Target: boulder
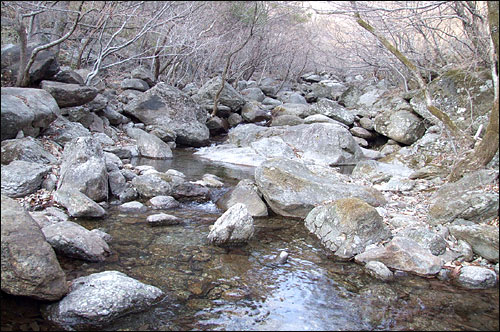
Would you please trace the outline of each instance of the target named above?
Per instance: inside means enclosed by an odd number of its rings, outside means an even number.
[[[363,199],[372,206],[379,206],[386,203],[385,199],[381,193],[373,188],[350,184],[348,176],[340,174],[330,168],[317,165],[306,165],[301,162],[289,159],[270,159],[255,169],[255,180],[260,191],[271,209],[276,213],[285,216],[304,218],[316,206],[326,201],[352,197]]]
[[[262,102],[266,97],[260,88],[256,87],[252,88],[248,88],[241,90],[241,95],[246,99],[255,101]]]
[[[159,213],[159,214],[150,215],[145,219],[147,220],[149,225],[154,226],[175,225],[181,223],[181,219],[175,216],[163,213]]]
[[[463,287],[470,289],[483,289],[492,288],[496,286],[497,282],[497,276],[494,271],[484,267],[474,266],[464,266],[460,269],[460,273],[456,279],[456,283]]]
[[[18,296],[28,296],[40,300],[54,301],[64,296],[68,290],[65,273],[61,268],[53,249],[46,240],[38,225],[28,213],[14,200],[1,194],[1,205],[2,209],[1,218],[1,290],[7,293]]]
[[[234,245],[238,245],[247,242],[254,234],[254,228],[253,219],[244,204],[238,203],[229,208],[222,216],[217,219],[209,233],[208,238],[209,242],[219,246]]]
[[[52,124],[52,125],[43,132],[43,136],[52,138],[51,139],[55,142],[59,144],[64,147],[67,143],[79,137],[86,137],[91,136],[90,131],[84,127],[81,123],[69,121],[63,117],[58,117]]]
[[[176,142],[180,144],[199,147],[208,144],[209,130],[206,125],[207,115],[206,111],[194,103],[192,99],[178,89],[164,83],[160,83],[129,102],[124,109],[124,113],[138,119],[146,125],[154,125],[168,132],[173,131],[176,135]]]
[[[125,90],[128,89],[137,90],[143,92],[147,91],[150,87],[148,83],[145,81],[141,79],[136,78],[133,78],[129,79],[124,79],[121,83],[121,88]]]
[[[108,245],[99,235],[88,230],[79,224],[69,221],[62,221],[42,228],[42,231],[46,239],[58,254],[61,254],[65,256],[92,262],[97,262],[104,261],[111,251]]]
[[[328,80],[324,80],[324,81],[313,83],[310,88],[310,92],[306,96],[307,101],[315,101],[319,99],[326,98],[332,100],[337,100],[348,87],[342,83]]]
[[[58,182],[57,189],[68,188],[77,189],[91,199],[97,202],[107,200],[108,196],[108,175],[103,151],[101,145],[92,137],[79,137],[66,144],[62,155],[62,159],[60,171],[60,177]]]
[[[137,128],[127,128],[127,134],[131,137],[137,140],[137,145],[140,156],[148,158],[157,159],[169,159],[173,157],[172,152],[168,144],[162,141],[161,139],[142,130]]]
[[[222,77],[218,76],[213,78],[208,81],[200,88],[196,94],[192,96],[194,101],[199,104],[209,104],[213,103],[214,98],[221,86],[221,78]],[[219,103],[229,107],[231,111],[236,112],[245,104],[245,100],[242,95],[229,84],[226,82],[224,82],[224,87],[220,94],[219,99]]]
[[[390,281],[394,279],[394,276],[393,272],[382,263],[377,261],[370,261],[366,263],[364,267],[368,274],[369,274],[373,277],[384,281]]]
[[[316,103],[312,105],[310,110],[311,114],[321,114],[326,116],[332,119],[340,122],[348,126],[353,125],[355,118],[355,113],[347,109],[343,106],[337,102],[326,98],[322,98]]]
[[[305,225],[308,230],[317,236],[325,247],[333,252],[335,256],[345,259],[350,259],[356,255],[363,252],[367,246],[391,238],[391,231],[386,227],[376,209],[360,199],[356,198],[342,198],[329,203],[318,206],[311,210],[305,219]]]
[[[314,123],[309,125],[304,124],[293,126],[261,127],[253,124],[239,125],[229,131],[227,144],[201,149],[194,154],[212,160],[223,161],[238,164],[256,166],[260,164],[269,157],[280,156],[325,165],[344,163],[355,163],[365,157],[362,151],[347,129],[339,125],[331,123]],[[263,140],[263,139],[273,137],[273,140]],[[276,143],[280,147],[272,147]],[[269,147],[269,152],[265,151]]]
[[[295,125],[304,124],[304,120],[301,118],[297,116],[288,114],[284,114],[276,117],[273,117],[271,124],[271,126],[275,127],[276,126],[293,126]]]
[[[135,213],[143,213],[147,211],[147,207],[143,204],[141,202],[135,201],[131,201],[120,205],[119,208],[121,211]]]
[[[494,263],[499,263],[499,231],[498,227],[490,225],[454,225],[449,227],[450,234],[459,240],[463,240],[471,246],[474,253]]]
[[[137,67],[132,71],[131,76],[133,78],[142,80],[146,82],[149,86],[149,87],[153,87],[155,85],[153,75],[143,67]]]
[[[2,176],[1,183],[1,193],[13,198],[26,196],[40,189],[44,177],[51,171],[52,167],[43,165],[36,163],[20,160],[14,160],[10,164],[1,166],[1,172]]]
[[[76,189],[69,187],[61,188],[54,192],[54,200],[58,203],[63,206],[67,209],[70,216],[75,217],[88,217],[99,218],[104,216],[106,212],[102,207],[87,196]]]
[[[64,67],[60,67],[58,72],[54,75],[53,80],[58,82],[72,84],[84,85],[84,81],[82,77],[68,66],[62,66]]]
[[[20,129],[27,135],[36,137],[44,129],[48,127],[56,118],[60,111],[56,102],[52,96],[44,90],[27,88],[7,87],[1,87],[1,140],[15,138]]]
[[[54,50],[49,49],[39,52],[37,55],[34,62],[29,71],[29,75],[28,86],[35,86],[39,81],[46,79],[51,79],[59,70],[59,65],[57,60],[57,56]],[[20,48],[19,44],[14,45],[10,44],[2,48],[1,55],[1,63],[2,75],[7,75],[13,78],[17,77],[20,55]],[[27,45],[27,51],[29,55],[34,48],[39,45],[31,43]]]
[[[158,196],[160,195],[165,196],[170,196],[173,192],[173,183],[167,179],[164,179],[160,176],[156,174],[144,174],[136,177],[131,181],[132,185],[137,191],[140,196],[148,198]]]
[[[271,119],[271,114],[267,111],[261,108],[259,103],[254,101],[250,101],[245,103],[241,111],[241,115],[244,120],[251,123],[255,122],[266,121]]]
[[[444,238],[439,234],[435,232],[424,227],[409,227],[404,229],[397,233],[397,237],[398,236],[409,238],[415,241],[423,248],[429,249],[433,255],[438,256],[443,254],[446,252],[447,244]]]
[[[476,132],[481,124],[486,128],[488,121],[488,115],[491,111],[491,102],[494,98],[494,94],[493,83],[491,79],[491,73],[489,69],[479,72],[468,71],[464,69],[452,68],[445,71],[438,77],[429,83],[428,87],[431,93],[433,101],[441,110],[446,110],[446,113],[455,124],[462,130]],[[427,110],[424,93],[420,91],[409,101],[415,112],[428,121],[435,124],[440,124],[439,120]]]
[[[239,182],[234,188],[230,190],[220,198],[216,202],[216,204],[221,210],[226,211],[235,204],[240,203],[244,204],[248,211],[252,217],[267,216],[268,214],[267,208],[266,204],[262,200],[261,195],[259,195],[258,190],[254,182],[248,179],[244,179]]]
[[[43,306],[41,310],[45,319],[65,330],[78,330],[101,327],[125,315],[146,310],[163,298],[164,294],[159,288],[143,283],[117,271],[106,271],[74,279],[68,293],[61,301]]]
[[[379,247],[368,250],[354,257],[355,261],[359,263],[366,263],[370,261],[378,261],[390,268],[413,273],[424,276],[428,276],[438,274],[444,264],[443,260],[432,254],[429,249],[424,249],[416,242],[411,239],[397,236],[392,239],[385,247]]]
[[[269,97],[276,98],[276,96],[279,91],[281,84],[281,82],[275,79],[271,78],[263,78],[259,83],[258,85],[259,87],[265,95]]]
[[[375,118],[374,123],[374,130],[379,133],[388,137],[402,144],[410,145],[415,142],[423,136],[425,132],[425,127],[421,118],[412,112],[407,110],[398,110],[400,111],[387,110]]]
[[[174,208],[179,206],[179,202],[178,202],[171,196],[165,196],[159,195],[161,196],[156,196],[152,198],[149,200],[149,204],[151,204],[152,208],[157,209],[169,209]]]
[[[491,183],[498,177],[498,170],[490,170],[482,169],[468,174],[458,181],[452,183],[448,183],[441,187],[432,197],[432,204],[429,209],[427,218],[429,223],[433,225],[444,224],[450,223],[457,219],[461,219],[470,220],[476,223],[488,220],[498,215],[499,203],[499,198],[498,193],[491,193],[485,192],[480,188]]]
[[[78,85],[79,84],[71,84],[52,81],[41,81],[41,88],[46,91],[50,93],[56,101],[59,107],[66,107],[77,106],[85,104],[93,100],[98,94],[98,90],[94,87]]]
[[[274,107],[271,113],[273,117],[277,117],[283,115],[294,115],[301,118],[305,118],[310,115],[314,114],[311,110],[311,106],[307,104],[300,104],[284,103],[284,104]]]

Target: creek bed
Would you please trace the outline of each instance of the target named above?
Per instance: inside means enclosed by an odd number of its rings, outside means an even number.
[[[428,279],[409,275],[396,278],[395,282],[385,283],[370,277],[355,263],[336,260],[304,226],[300,220],[275,216],[255,218],[256,234],[245,246],[233,248],[220,248],[207,243],[209,228],[222,213],[212,202],[202,203],[184,203],[178,208],[170,210],[150,210],[145,214],[123,213],[113,206],[109,211],[108,217],[102,220],[77,220],[88,229],[99,228],[112,235],[113,239],[109,244],[114,254],[103,263],[92,263],[58,257],[69,280],[88,274],[109,270],[118,270],[134,278],[162,289],[167,295],[163,301],[148,311],[127,316],[100,330],[376,330],[499,330],[499,287],[487,290],[466,290],[432,278]],[[253,177],[253,168],[219,164],[192,157],[192,150],[174,150],[174,159],[165,161],[141,159],[132,163],[153,165],[159,172],[172,168],[183,172],[189,180],[198,180],[206,173],[212,173],[222,178],[228,187],[235,185],[240,179]],[[49,330],[55,329],[37,314],[38,302],[2,294],[2,327]],[[146,216],[161,212],[172,214],[184,220],[180,225],[152,227],[146,221]],[[274,265],[274,259],[284,249],[290,254],[286,264]]]

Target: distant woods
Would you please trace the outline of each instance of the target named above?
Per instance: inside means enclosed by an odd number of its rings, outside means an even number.
[[[142,1],[3,1],[1,5],[2,13],[2,46],[8,43],[33,44],[42,48],[58,48],[60,62],[76,69],[89,68],[86,84],[113,67],[118,71],[141,65],[150,69],[156,79],[179,87],[191,82],[201,83],[216,75],[226,74],[226,79],[231,82],[243,79],[259,79],[267,75],[284,80],[295,80],[306,71],[328,71],[342,78],[346,75],[363,74],[379,79],[386,78],[408,89],[418,87],[413,74],[385,48],[357,25],[350,2],[329,2],[318,9],[318,2],[244,1],[164,1],[160,2]],[[451,65],[486,67],[491,63],[486,2],[467,1],[385,2],[358,2],[358,9],[363,18],[367,21],[416,66],[424,79],[429,80],[442,68]],[[39,51],[24,47],[22,66],[26,67]],[[21,73],[16,85],[24,85]]]

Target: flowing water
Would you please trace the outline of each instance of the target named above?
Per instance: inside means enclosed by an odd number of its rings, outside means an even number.
[[[87,229],[100,228],[114,237],[110,244],[113,254],[105,263],[91,263],[59,257],[69,281],[77,277],[107,270],[118,270],[134,278],[162,289],[167,295],[163,301],[146,312],[134,314],[120,319],[100,330],[371,330],[499,330],[499,287],[487,290],[466,290],[438,280],[407,275],[398,277],[393,283],[383,283],[364,274],[362,267],[352,262],[338,261],[328,253],[299,220],[276,216],[255,218],[256,231],[253,239],[246,245],[235,248],[221,248],[207,244],[208,227],[223,213],[212,203],[183,203],[180,208],[169,210],[152,210],[140,215],[120,212],[115,208],[110,209],[109,217],[103,220],[78,220]],[[172,168],[183,172],[189,180],[198,180],[207,172],[223,178],[226,188],[214,191],[214,200],[241,179],[253,177],[253,168],[218,164],[193,157],[190,150],[175,150],[173,160],[163,161],[141,159],[132,163],[153,165],[159,172]],[[36,301],[2,294],[2,329],[49,330],[54,328],[40,317]],[[183,218],[180,225],[151,227],[146,221],[146,215],[163,212]],[[274,259],[283,249],[289,253],[288,263],[276,266]]]

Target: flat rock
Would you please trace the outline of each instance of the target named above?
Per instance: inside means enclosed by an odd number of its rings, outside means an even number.
[[[45,319],[66,330],[78,330],[101,327],[125,315],[146,310],[160,300],[164,295],[163,291],[156,287],[148,285],[129,277],[123,273],[116,271],[106,271],[78,278],[73,280],[68,294],[60,301],[53,304],[44,305],[41,310]]]

